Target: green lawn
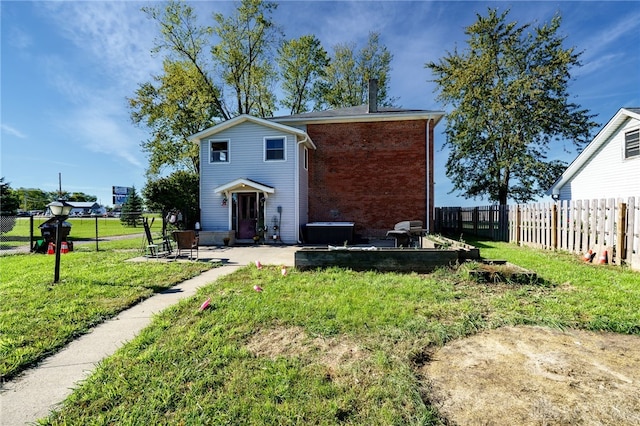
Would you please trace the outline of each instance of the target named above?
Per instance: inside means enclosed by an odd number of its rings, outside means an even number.
[[[283,278],[278,267],[246,267],[201,289],[197,295],[161,313],[150,327],[99,366],[96,372],[67,400],[63,409],[41,422],[47,424],[230,424],[246,425],[317,424],[389,425],[442,423],[428,403],[428,392],[418,375],[418,368],[435,348],[449,341],[505,325],[527,324],[640,334],[640,273],[620,268],[585,264],[576,256],[532,250],[501,243],[479,242],[483,257],[502,258],[540,273],[541,283],[526,285],[473,283],[463,271],[443,269],[429,275],[362,273],[335,269],[307,272],[291,271]],[[198,306],[210,296],[212,307],[200,313]],[[253,290],[257,284],[263,292]]]
[[[0,377],[7,379],[54,352],[95,325],[155,293],[211,268],[212,264],[198,263],[124,262],[129,258],[139,255],[140,242],[138,238],[101,244],[101,251],[97,252],[89,247],[79,246],[75,251],[61,256],[60,283],[53,285],[55,256],[39,254],[25,254],[0,257],[1,272],[0,297],[2,304],[0,311]]]
[[[144,230],[142,226],[132,227],[122,225],[118,218],[71,218],[66,220],[71,224],[71,228],[69,236],[69,241],[92,239],[96,239],[96,226],[99,238],[137,234],[143,234]],[[21,246],[29,247],[30,227],[30,218],[26,217],[18,217],[12,230],[2,235],[0,241],[2,249],[12,249]],[[41,238],[41,232],[39,226],[50,218],[44,217],[34,217],[33,224],[33,235],[36,239]],[[162,219],[156,217],[151,224],[151,231],[158,234],[162,229]]]

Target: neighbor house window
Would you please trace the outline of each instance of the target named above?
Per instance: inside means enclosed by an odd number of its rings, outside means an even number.
[[[264,142],[265,150],[265,161],[272,161],[285,160],[285,137],[277,137],[275,138],[265,138],[265,144]]]
[[[229,141],[227,140],[225,141],[210,141],[210,163],[229,163]]]
[[[640,128],[632,131],[625,133],[625,158],[629,158],[636,157],[640,156]]]

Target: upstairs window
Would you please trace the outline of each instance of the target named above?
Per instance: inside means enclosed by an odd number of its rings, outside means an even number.
[[[640,156],[640,128],[632,131],[625,133],[625,158],[631,158]]]
[[[229,141],[210,141],[210,163],[229,163]]]
[[[265,138],[264,143],[265,149],[265,153],[264,157],[265,161],[283,161],[286,159],[285,152],[285,137],[276,137],[274,138]]]

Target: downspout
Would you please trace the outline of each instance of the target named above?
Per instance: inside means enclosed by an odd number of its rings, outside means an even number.
[[[425,178],[426,184],[426,225],[425,230],[426,228],[427,233],[430,233],[430,220],[431,216],[430,205],[430,197],[431,193],[430,188],[430,178],[429,180],[430,172],[430,125],[431,117],[429,117],[427,121],[426,132],[426,174]]]
[[[295,194],[294,199],[294,230],[296,238],[297,243],[301,245],[300,232],[300,204],[299,200],[300,196],[299,177],[300,169],[300,146],[308,141],[308,137],[305,133],[304,139],[297,141],[296,150],[295,173],[294,186],[295,184],[294,190]],[[282,232],[281,228],[279,232]]]

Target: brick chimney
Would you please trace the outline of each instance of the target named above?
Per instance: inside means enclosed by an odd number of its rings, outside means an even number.
[[[372,78],[369,79],[368,96],[368,113],[378,113],[377,103],[378,81],[377,79]]]

